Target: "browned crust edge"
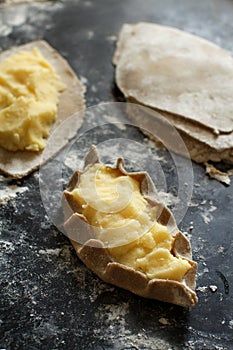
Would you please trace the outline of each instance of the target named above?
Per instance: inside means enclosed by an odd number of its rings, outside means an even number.
[[[64,227],[78,256],[84,263],[89,268],[100,277],[103,281],[128,290],[140,296],[144,297],[172,303],[186,307],[194,306],[198,300],[195,290],[195,279],[197,268],[197,263],[191,260],[192,255],[190,244],[186,237],[178,230],[173,216],[169,209],[162,204],[153,199],[154,186],[148,174],[144,172],[136,173],[128,173],[123,166],[123,159],[119,157],[116,167],[123,173],[137,178],[141,185],[141,190],[146,199],[149,199],[151,204],[161,207],[160,214],[158,221],[164,225],[170,225],[171,232],[175,238],[174,242],[173,251],[174,255],[181,257],[189,261],[191,267],[181,282],[159,279],[150,280],[145,274],[117,262],[113,261],[108,251],[100,240],[94,239],[91,231],[86,224],[79,230],[80,224],[85,223],[86,219],[83,215],[77,213],[79,209],[70,192],[78,186],[79,174],[84,172],[87,168],[95,163],[99,162],[98,154],[96,149],[93,145],[86,158],[85,167],[83,172],[75,172],[64,194],[63,206],[66,219]],[[85,244],[77,243],[83,239],[85,240]],[[82,237],[76,236],[82,233]],[[150,196],[147,197],[149,189]]]

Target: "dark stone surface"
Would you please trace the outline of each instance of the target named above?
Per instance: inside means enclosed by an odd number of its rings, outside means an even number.
[[[191,310],[135,296],[128,292],[105,284],[96,277],[78,260],[67,238],[52,225],[41,201],[38,172],[16,182],[1,177],[0,186],[1,295],[0,304],[0,348],[8,350],[23,349],[27,350],[42,349],[117,349],[173,349],[233,349],[233,307],[232,288],[233,284],[232,231],[233,185],[227,187],[207,177],[201,165],[193,164],[194,184],[191,204],[179,227],[190,235],[195,259],[199,265],[197,284],[199,303]],[[233,35],[233,2],[229,0],[179,0],[147,1],[133,0],[118,1],[113,0],[83,1],[67,0],[59,2],[24,5],[0,9],[0,44],[3,49],[35,39],[45,38],[67,58],[78,75],[86,78],[87,96],[87,105],[91,106],[102,101],[121,101],[122,97],[114,84],[114,70],[111,64],[115,36],[124,22],[149,21],[172,25],[210,39],[233,53],[232,39]],[[155,153],[156,151],[138,130],[113,127],[103,132],[98,128],[91,131],[86,142],[84,135],[80,141],[86,148],[90,142],[101,142],[101,135],[108,139],[114,136],[133,138]],[[161,165],[166,176],[169,190],[176,194],[176,188],[172,186],[176,171],[166,151],[159,151]],[[10,200],[3,199],[10,193],[14,193],[17,189],[23,192]],[[87,126],[92,127],[96,125],[95,117],[85,121]],[[214,293],[210,288],[211,284],[218,287]]]

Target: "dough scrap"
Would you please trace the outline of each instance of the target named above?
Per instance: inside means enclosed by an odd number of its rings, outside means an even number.
[[[223,183],[228,186],[231,182],[230,175],[232,175],[232,173],[233,169],[232,169],[227,172],[223,172],[215,168],[212,164],[206,163],[205,162],[206,170],[206,174],[207,174],[212,178],[218,181]]]

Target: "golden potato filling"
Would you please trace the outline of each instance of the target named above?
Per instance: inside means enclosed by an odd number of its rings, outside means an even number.
[[[80,177],[79,186],[72,191],[72,196],[77,202],[80,208],[80,213],[84,215],[90,225],[92,225],[96,238],[101,240],[106,246],[110,254],[115,261],[130,267],[145,274],[151,279],[157,278],[181,281],[186,273],[191,267],[190,263],[185,259],[173,255],[172,250],[174,238],[166,227],[156,222],[154,209],[146,200],[141,193],[140,184],[136,179],[131,176],[123,174],[120,170],[111,168],[100,164],[96,164],[83,173]]]
[[[65,89],[65,85],[63,84],[53,68],[35,47],[32,51],[21,51],[10,56],[0,63],[0,146],[8,150],[13,151],[22,150],[39,151],[44,149],[51,127],[57,116],[57,106],[59,98],[59,93]]]

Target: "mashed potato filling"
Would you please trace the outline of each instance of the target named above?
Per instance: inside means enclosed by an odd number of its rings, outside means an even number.
[[[174,256],[172,252],[174,238],[168,230],[167,227],[160,224],[154,219],[154,210],[145,199],[141,193],[140,184],[136,179],[129,175],[124,175],[120,170],[97,164],[96,164],[83,173],[80,177],[79,186],[72,191],[72,196],[77,202],[80,208],[80,212],[87,220],[89,224],[93,226],[96,238],[101,240],[106,246],[110,254],[115,261],[130,267],[147,275],[150,279],[157,278],[181,281],[186,273],[191,267],[190,263],[185,259]]]
[[[59,99],[59,93],[65,89],[65,85],[61,81],[54,69],[44,58],[35,47],[32,51],[21,51],[10,56],[0,63],[0,146],[10,151],[24,150],[35,151],[40,151],[44,149],[51,127],[57,116],[57,107]]]

